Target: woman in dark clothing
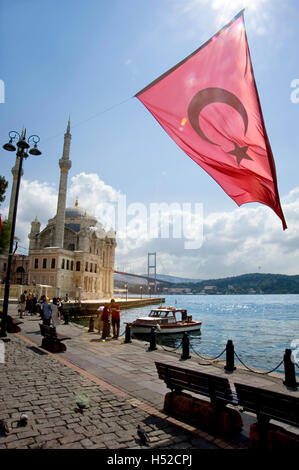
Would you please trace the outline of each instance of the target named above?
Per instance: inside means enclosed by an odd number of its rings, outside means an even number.
[[[103,328],[102,335],[102,339],[106,339],[110,334],[110,312],[108,307],[106,306],[105,306],[102,314]]]

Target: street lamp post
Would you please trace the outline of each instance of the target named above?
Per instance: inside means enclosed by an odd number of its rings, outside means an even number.
[[[142,291],[143,287],[141,285],[140,287],[140,297],[142,300]]]
[[[41,153],[37,146],[40,139],[38,135],[31,135],[28,139],[28,143],[26,140],[26,129],[22,131],[21,136],[18,132],[14,131],[9,132],[9,142],[2,147],[6,150],[13,152],[17,150],[16,155],[19,159],[19,164],[16,188],[12,219],[9,249],[4,295],[0,337],[7,337],[7,316],[10,286],[11,264],[12,266],[13,248],[17,211],[20,184],[22,172],[23,158],[27,158],[29,156],[27,152],[31,145],[34,146],[29,150],[29,154],[39,156]],[[16,145],[17,149],[16,148],[13,142],[18,136],[19,140]]]
[[[126,294],[126,301],[127,303],[128,291],[128,284],[125,284]]]

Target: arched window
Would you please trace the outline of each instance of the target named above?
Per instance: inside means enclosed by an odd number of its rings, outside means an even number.
[[[76,271],[80,271],[81,267],[80,266],[80,261],[77,261],[76,264]]]
[[[23,267],[18,267],[16,270],[16,280],[18,284],[23,284],[23,283],[25,276],[25,271]]]

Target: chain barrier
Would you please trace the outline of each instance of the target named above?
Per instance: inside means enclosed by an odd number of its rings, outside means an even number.
[[[251,372],[261,375],[266,375],[270,373],[275,371],[276,370],[283,364],[284,360],[282,358],[282,361],[274,368],[273,369],[266,372],[257,372],[257,371],[252,369],[245,364],[239,357],[235,351],[234,353],[235,355],[240,362],[245,368]]]
[[[198,353],[194,349],[191,343],[190,342],[190,346],[193,352],[199,357],[204,360],[211,361],[213,361],[208,364],[201,364],[203,365],[207,365],[211,364],[222,356],[226,350],[226,348],[217,356],[215,358],[211,358],[202,356]]]
[[[162,349],[166,351],[167,352],[174,352],[180,348],[182,347],[183,341],[181,341],[181,342],[177,347],[173,347],[171,350],[167,350],[164,345],[158,342],[157,343],[158,345],[162,347]],[[167,345],[170,347],[172,346]]]

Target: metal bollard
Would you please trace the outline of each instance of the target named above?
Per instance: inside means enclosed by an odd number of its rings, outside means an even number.
[[[229,372],[233,372],[236,368],[234,365],[234,346],[232,340],[228,340],[227,342],[226,349],[226,364],[224,368],[225,370]]]
[[[157,350],[156,344],[157,342],[157,337],[156,328],[154,327],[151,328],[150,339],[150,345],[149,349],[150,351]]]
[[[181,358],[182,360],[186,360],[191,358],[189,350],[190,343],[189,340],[189,336],[187,332],[184,332],[182,342],[182,353]]]
[[[285,378],[285,382],[284,380],[283,383],[286,387],[297,388],[297,385],[295,371],[295,365],[291,358],[292,353],[292,349],[287,349],[285,350],[284,359]]]
[[[131,325],[127,324],[126,323],[125,337],[125,341],[123,342],[128,343],[132,343],[131,336]]]
[[[63,313],[64,319],[64,325],[68,325],[69,324],[69,320],[70,316],[69,317],[69,312],[65,312]]]
[[[89,321],[89,328],[88,332],[94,332],[94,326],[95,322],[93,317],[91,317]]]

